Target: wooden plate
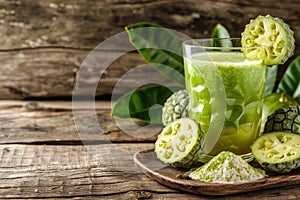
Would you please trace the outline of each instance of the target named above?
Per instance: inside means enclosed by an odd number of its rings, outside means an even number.
[[[212,195],[224,195],[240,193],[272,188],[281,187],[300,184],[300,170],[296,170],[292,173],[290,173],[279,175],[271,175],[266,178],[250,182],[230,184],[208,183],[195,180],[186,180],[177,178],[177,176],[184,173],[185,171],[177,169],[171,166],[167,166],[157,159],[155,153],[153,149],[144,151],[137,152],[134,156],[134,161],[143,171],[146,175],[160,183],[166,186],[176,189],[197,194]]]

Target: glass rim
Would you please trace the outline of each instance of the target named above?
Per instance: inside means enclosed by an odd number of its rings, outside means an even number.
[[[207,49],[215,50],[228,49],[236,50],[247,49],[253,49],[257,47],[242,47],[241,42],[241,38],[235,37],[231,38],[205,38],[193,39],[189,39],[182,42],[183,46],[188,47],[200,48]],[[223,41],[221,40],[239,41],[239,46],[223,47],[218,47],[205,45],[197,44],[198,41],[198,43],[208,41]],[[193,41],[194,43],[194,44],[192,43]]]

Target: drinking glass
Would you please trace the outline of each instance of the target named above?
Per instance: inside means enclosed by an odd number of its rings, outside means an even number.
[[[240,38],[224,38],[220,39],[204,39],[188,40],[183,42],[184,67],[185,73],[186,86],[189,96],[189,117],[198,122],[204,134],[204,145],[203,150],[205,154],[214,156],[222,151],[230,151],[239,155],[248,155],[251,151],[250,146],[260,134],[262,115],[262,108],[267,71],[267,66],[260,60],[247,60],[244,56]]]

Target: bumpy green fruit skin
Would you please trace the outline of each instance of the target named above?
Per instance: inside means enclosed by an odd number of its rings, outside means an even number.
[[[297,105],[289,105],[281,108],[277,110],[271,115],[269,116],[264,128],[264,132],[266,133],[271,132],[276,132],[280,131],[289,132],[300,134],[300,105],[296,106]]]
[[[189,152],[188,156],[181,160],[170,164],[172,166],[176,168],[189,168],[199,161],[200,155],[201,155],[201,151],[203,140],[203,135],[201,132],[197,140],[197,142],[193,149]]]
[[[299,159],[288,162],[275,164],[271,164],[263,162],[262,162],[258,160],[258,162],[261,166],[263,168],[268,171],[272,172],[281,173],[286,173],[298,168],[300,165],[300,159]]]
[[[268,118],[268,116],[272,115],[278,109],[288,105],[296,105],[298,104],[293,98],[289,96],[284,93],[273,93],[269,95],[265,97],[264,96],[262,115],[262,123],[265,124]]]
[[[178,119],[186,117],[188,117],[188,113],[189,97],[187,91],[184,89],[176,92],[167,99],[162,110],[162,122],[164,126],[168,125],[168,124],[173,122]]]

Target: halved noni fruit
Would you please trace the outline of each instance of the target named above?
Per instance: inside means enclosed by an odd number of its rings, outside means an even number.
[[[193,119],[187,118],[181,118],[169,124],[165,127],[163,129],[159,135],[155,143],[155,152],[158,159],[167,164],[169,164],[175,167],[188,168],[190,167],[198,161],[201,154],[201,149],[203,138],[203,134],[198,123],[196,123]]]
[[[262,60],[265,65],[272,65],[283,64],[288,58],[292,56],[295,48],[295,40],[293,36],[293,32],[287,24],[283,22],[283,20],[268,15],[266,16],[259,16],[255,19],[251,20],[249,24],[246,25],[244,30],[242,34],[242,42],[243,52],[245,57],[250,60]]]
[[[292,133],[286,132],[273,132],[267,133],[262,135],[255,141],[251,147],[253,155],[261,166],[266,170],[279,173],[285,173],[300,167],[300,135]]]

